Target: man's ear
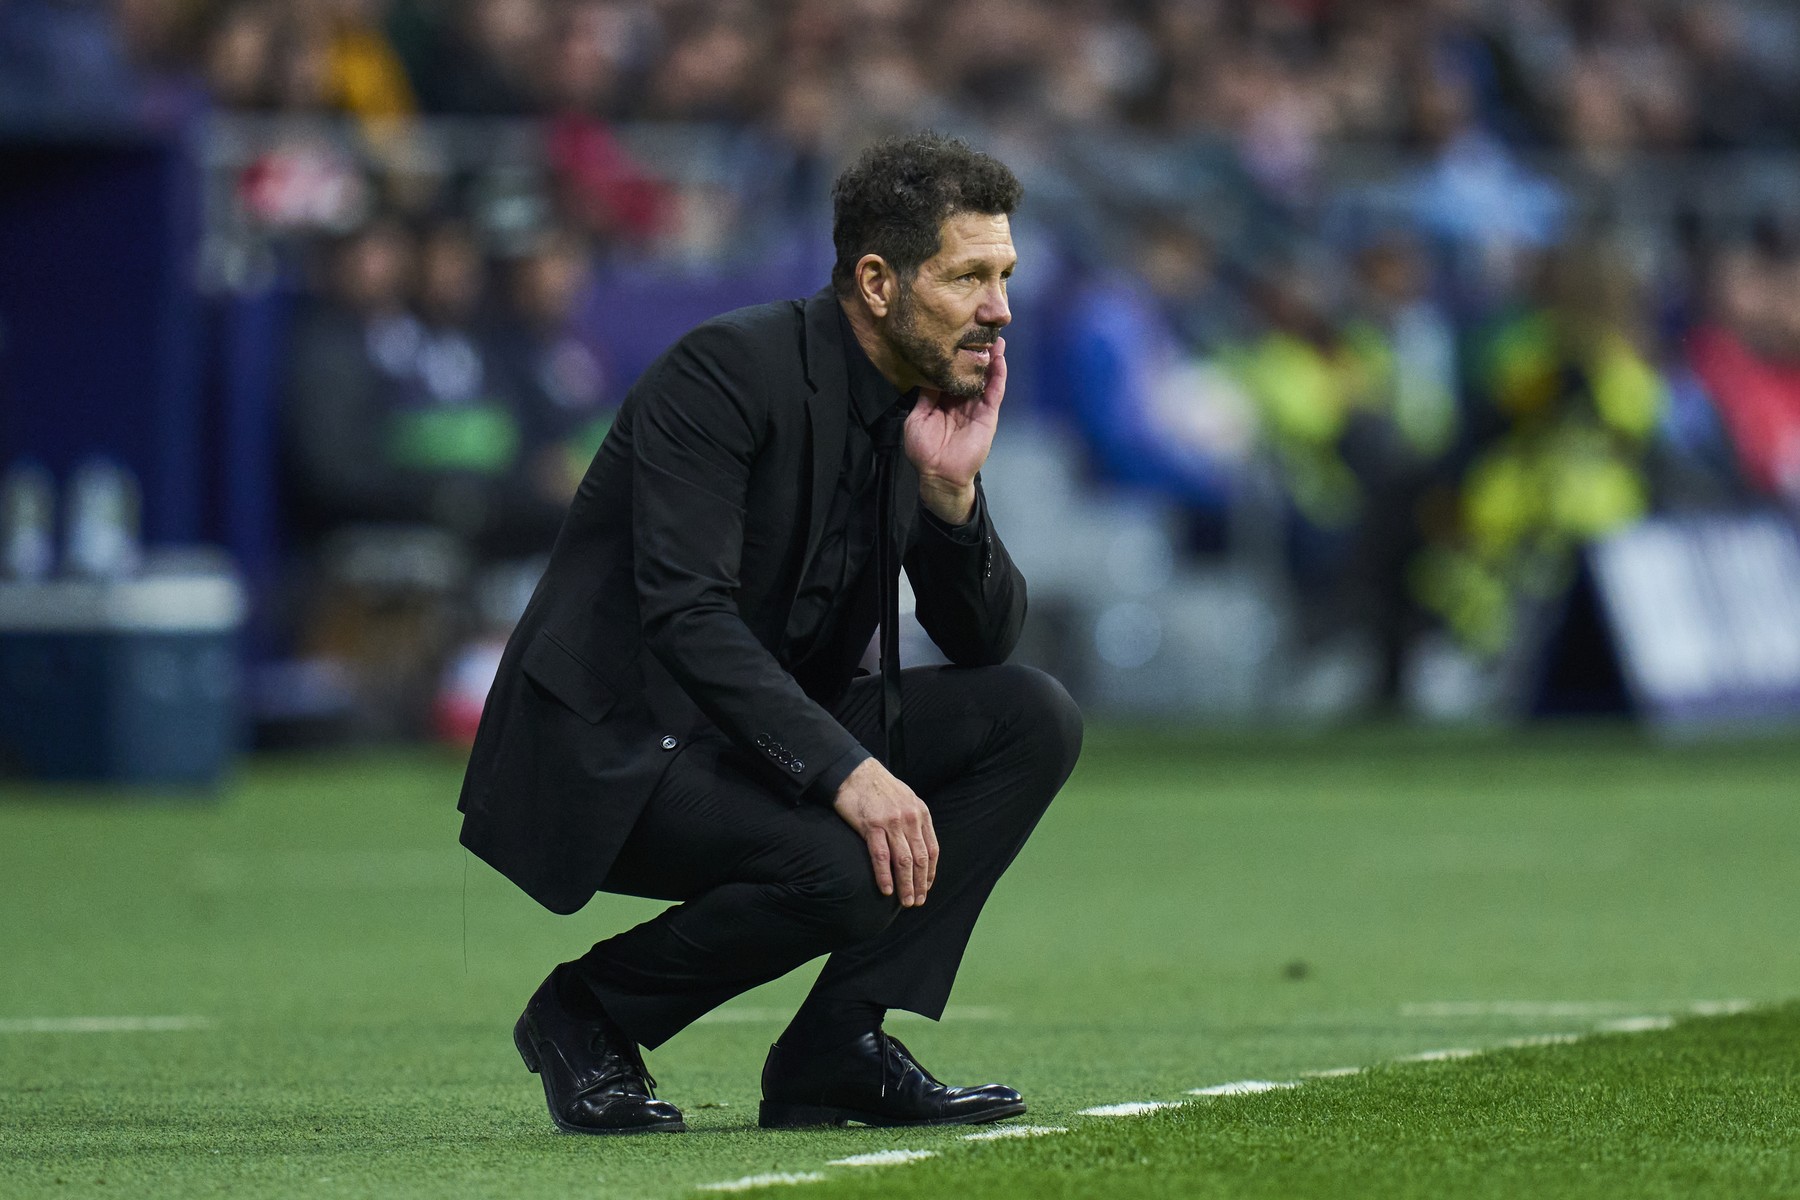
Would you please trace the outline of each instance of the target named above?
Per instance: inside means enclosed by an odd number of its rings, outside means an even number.
[[[891,266],[881,256],[871,253],[863,256],[856,264],[854,277],[857,290],[868,310],[877,318],[886,318],[898,293],[898,280]]]

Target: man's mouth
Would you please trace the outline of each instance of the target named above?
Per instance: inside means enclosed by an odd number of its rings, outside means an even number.
[[[993,345],[995,339],[977,336],[960,344],[958,350],[973,357],[981,366],[985,367],[991,362]]]

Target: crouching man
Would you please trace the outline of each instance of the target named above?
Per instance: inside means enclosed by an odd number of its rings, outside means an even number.
[[[656,1047],[715,1006],[823,954],[830,958],[763,1068],[762,1126],[976,1124],[1023,1114],[1026,1103],[1012,1087],[940,1084],[882,1025],[890,1007],[939,1018],[980,909],[1071,771],[1080,748],[1081,717],[1058,682],[1007,660],[1026,616],[1026,588],[989,518],[977,474],[989,453],[1006,384],[1007,285],[1016,260],[1008,223],[1022,190],[1007,167],[955,140],[919,134],[876,144],[835,183],[833,282],[810,299],[738,309],[683,336],[635,385],[578,491],[535,596],[510,641],[481,724],[462,794],[462,842],[553,912],[574,913],[598,890],[672,901],[674,906],[552,971],[519,1017],[514,1038],[560,1129],[591,1134],[683,1130],[682,1112],[655,1095],[639,1049]],[[917,619],[953,665],[900,670],[897,621],[900,570],[917,596]],[[856,665],[879,629],[881,671],[859,675]]]

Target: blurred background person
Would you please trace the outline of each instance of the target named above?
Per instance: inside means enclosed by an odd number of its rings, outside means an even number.
[[[1689,342],[1692,364],[1722,417],[1743,472],[1757,492],[1800,508],[1800,309],[1793,301],[1800,283],[1800,256],[1769,256],[1750,247],[1733,247],[1719,255],[1712,268],[1707,312]]]
[[[1471,367],[1479,445],[1461,481],[1453,543],[1435,545],[1419,565],[1420,594],[1470,646],[1496,655],[1517,632],[1523,607],[1562,594],[1571,583],[1576,549],[1646,516],[1651,506],[1647,462],[1669,401],[1669,386],[1651,356],[1638,285],[1615,249],[1602,243],[1587,243],[1543,266],[1539,297],[1498,318],[1479,335]]]
[[[577,317],[591,279],[590,254],[583,236],[560,226],[542,231],[507,267],[507,297],[492,338],[495,370],[518,408],[521,431],[521,462],[536,492],[559,518],[610,425],[618,402],[609,380],[602,350],[582,328]]]
[[[397,519],[421,515],[403,479],[396,474],[384,443],[383,416],[398,403],[399,393],[415,370],[425,331],[411,307],[417,263],[417,242],[403,225],[380,218],[349,235],[330,250],[325,283],[318,297],[302,309],[291,336],[284,432],[289,479],[290,525],[303,545],[316,545],[328,531],[347,521]]]

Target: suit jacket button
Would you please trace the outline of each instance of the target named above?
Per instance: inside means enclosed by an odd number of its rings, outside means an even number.
[[[673,736],[665,736],[661,739],[660,746],[665,751],[671,751],[677,748],[678,744],[678,740]]]
[[[805,764],[802,760],[793,760],[791,763],[791,770],[795,773],[799,773],[803,772]]]

